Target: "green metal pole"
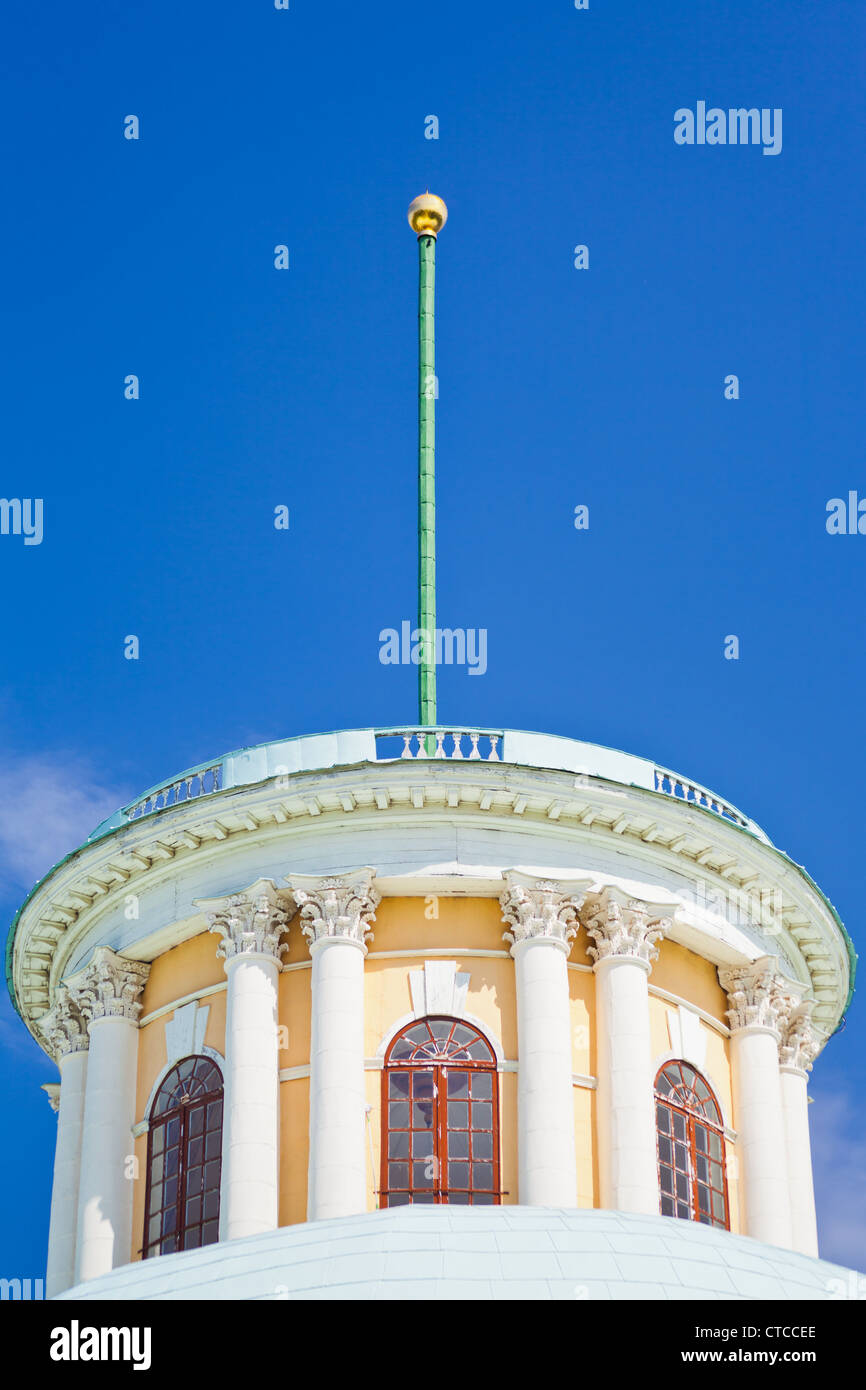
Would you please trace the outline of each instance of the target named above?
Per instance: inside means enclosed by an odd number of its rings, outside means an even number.
[[[419,667],[419,724],[436,726],[436,659],[435,640],[436,618],[435,581],[435,399],[436,389],[435,366],[435,258],[436,236],[420,235],[418,239],[419,255],[419,528],[418,623],[422,645]],[[427,739],[427,752],[432,754],[432,739]]]

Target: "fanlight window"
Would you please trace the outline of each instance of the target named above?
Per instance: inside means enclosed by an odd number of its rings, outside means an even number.
[[[723,1125],[718,1105],[707,1082],[694,1068],[681,1060],[662,1067],[656,1078],[655,1091],[660,1208],[662,1214],[727,1228],[729,1224]]]
[[[496,1057],[489,1043],[477,1029],[455,1018],[430,1017],[407,1026],[390,1045],[383,1077],[383,1112],[381,1194],[383,1207],[414,1203],[481,1205],[499,1204],[499,1132]]]
[[[223,1078],[217,1065],[207,1056],[191,1056],[178,1063],[164,1079],[151,1108],[148,1148],[145,1229],[142,1253],[145,1257],[205,1246],[218,1240],[223,1104]]]

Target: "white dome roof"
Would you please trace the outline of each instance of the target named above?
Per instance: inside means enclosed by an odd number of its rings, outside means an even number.
[[[866,1277],[835,1265],[692,1222],[609,1211],[508,1206],[489,1208],[415,1205],[353,1217],[283,1227],[271,1233],[127,1265],[65,1293],[63,1299],[482,1299],[827,1299],[864,1296]]]

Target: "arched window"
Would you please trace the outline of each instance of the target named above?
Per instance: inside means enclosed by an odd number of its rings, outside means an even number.
[[[665,1064],[656,1077],[655,1092],[660,1208],[662,1214],[727,1228],[729,1223],[725,1160],[724,1130],[718,1105],[707,1082],[693,1067],[681,1060]]]
[[[487,1039],[473,1026],[451,1017],[429,1017],[406,1026],[389,1046],[383,1076],[381,1193],[382,1205],[392,1207],[411,1203],[489,1205],[500,1203],[498,1093],[495,1055]]]
[[[144,1258],[207,1245],[218,1241],[223,1103],[223,1078],[217,1065],[207,1056],[190,1056],[175,1065],[162,1082],[151,1109],[148,1146],[145,1222],[142,1253]]]

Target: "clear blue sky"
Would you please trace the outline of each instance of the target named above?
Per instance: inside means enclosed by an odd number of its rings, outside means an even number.
[[[7,922],[31,884],[108,812],[163,776],[238,746],[282,736],[414,718],[415,668],[379,664],[378,631],[415,615],[416,245],[404,218],[409,199],[429,185],[451,209],[438,254],[438,521],[440,622],[489,630],[488,674],[440,671],[441,718],[562,733],[649,755],[711,786],[750,813],[826,889],[857,940],[863,938],[863,538],[826,534],[826,501],[865,487],[861,401],[864,370],[862,4],[701,0],[498,3],[416,5],[255,1],[71,5],[48,0],[7,14],[2,51],[4,343],[0,496],[44,498],[43,544],[0,535],[3,624],[0,688],[0,909]],[[43,1271],[55,1122],[39,1086],[57,1075],[3,1001],[0,1275],[35,1277]],[[866,1239],[865,1013],[855,1000],[846,1029],[827,1048],[811,1085],[823,1253],[863,1268]],[[783,108],[783,151],[674,144],[674,111],[697,104]],[[126,374],[140,375],[141,400],[123,400]],[[125,115],[140,116],[141,140],[123,139]],[[575,244],[590,246],[590,270],[573,269]],[[274,270],[275,244],[290,246],[291,269]],[[125,635],[139,635],[141,660],[123,659]],[[273,530],[276,505],[290,506],[290,531]],[[577,504],[590,506],[590,530],[574,531]],[[740,637],[740,660],[723,659],[726,635]],[[723,399],[727,374],[739,375],[740,400]],[[440,118],[439,141],[423,138],[428,114]]]

